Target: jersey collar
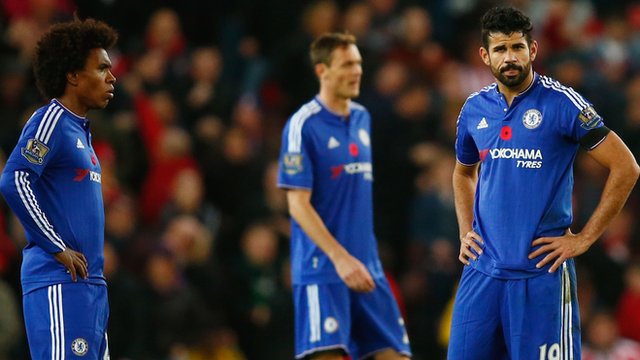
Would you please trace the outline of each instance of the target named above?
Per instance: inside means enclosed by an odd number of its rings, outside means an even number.
[[[534,70],[534,75],[532,81],[527,88],[515,96],[514,100],[517,99],[524,97],[526,95],[536,86],[539,81],[539,74],[537,74]],[[500,92],[496,81],[496,85],[494,89],[494,90],[496,94],[501,96],[502,95]]]
[[[320,100],[319,96],[315,95],[317,96],[313,99],[321,106],[321,108],[329,114],[331,118],[341,122],[342,123],[347,122],[345,121],[349,119],[349,116],[345,116],[341,114],[336,113],[331,110]],[[350,114],[351,112],[351,104],[350,106]]]
[[[517,95],[518,96],[523,96],[528,93],[535,87],[539,80],[539,75],[534,71],[533,77],[532,81],[527,88]]]
[[[87,122],[88,121],[86,117],[83,117],[76,114],[72,111],[64,106],[61,102],[54,98],[50,101],[56,104],[62,108],[69,114],[74,118],[78,120],[83,122]]]

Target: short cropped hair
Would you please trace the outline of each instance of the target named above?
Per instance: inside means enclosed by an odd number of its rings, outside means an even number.
[[[488,48],[490,33],[502,33],[510,36],[512,33],[521,32],[525,37],[528,43],[530,44],[532,40],[531,33],[533,29],[530,19],[519,10],[512,7],[494,7],[486,12],[481,19],[481,26],[482,42],[485,49]]]
[[[336,48],[345,47],[356,43],[356,38],[354,35],[346,33],[327,33],[316,39],[310,46],[310,56],[312,65],[316,65],[321,63],[329,66],[332,60],[331,55]]]
[[[67,74],[84,68],[91,49],[108,49],[114,46],[118,38],[117,32],[106,23],[92,19],[81,20],[76,19],[72,21],[55,24],[42,36],[38,42],[33,63],[34,73],[38,88],[44,97],[48,99],[59,97],[64,94],[67,83]]]

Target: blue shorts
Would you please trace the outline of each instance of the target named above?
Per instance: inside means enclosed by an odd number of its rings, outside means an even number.
[[[453,314],[448,352],[448,360],[522,359],[536,359],[549,360],[553,359],[572,360],[581,358],[581,345],[579,313],[576,289],[576,278],[573,260],[568,260],[554,273],[545,273],[534,278],[508,280],[492,278],[468,266],[465,266],[455,300]]]
[[[341,350],[350,355],[354,360],[361,359],[383,350],[390,348],[408,356],[411,354],[408,337],[404,326],[404,322],[386,279],[376,279],[376,289],[370,293],[360,293],[350,290],[344,283],[294,285],[295,325],[295,358],[301,359],[315,353],[327,350]]]
[[[109,311],[106,286],[83,283],[65,283],[40,288],[25,294],[23,305],[25,324],[32,360],[62,360],[67,359],[100,360],[109,359],[109,353],[106,334]]]

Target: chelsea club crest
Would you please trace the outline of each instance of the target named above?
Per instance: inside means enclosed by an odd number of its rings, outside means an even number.
[[[84,356],[87,354],[89,346],[87,341],[85,339],[81,338],[77,338],[72,342],[71,347],[72,351],[75,355],[80,356]]]
[[[541,112],[536,109],[528,109],[524,114],[522,120],[524,126],[529,129],[534,129],[538,127],[541,123],[542,119],[542,115]]]

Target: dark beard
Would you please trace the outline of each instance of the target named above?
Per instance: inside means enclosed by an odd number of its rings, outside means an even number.
[[[531,69],[530,66],[522,67],[517,65],[508,65],[496,72],[494,72],[494,75],[498,81],[504,85],[509,88],[516,88],[520,86],[524,81],[527,77]],[[515,76],[509,76],[503,75],[503,72],[507,71],[512,69],[519,70],[519,74]]]

